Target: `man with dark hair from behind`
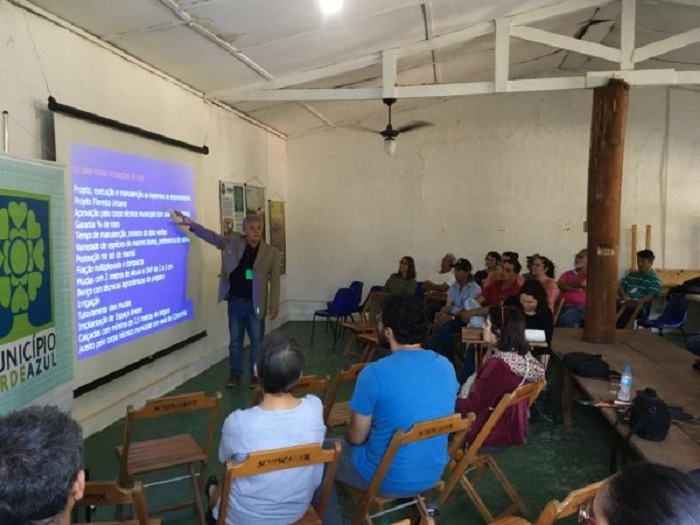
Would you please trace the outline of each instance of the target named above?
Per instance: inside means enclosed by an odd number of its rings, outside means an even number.
[[[81,428],[70,416],[53,407],[32,406],[0,417],[0,525],[69,525],[70,512],[76,501],[82,499],[85,483],[83,467],[83,441]]]
[[[627,466],[607,480],[598,491],[593,501],[583,504],[579,514],[579,520],[600,525],[700,525],[700,483],[690,475],[669,467],[648,463],[636,463]]]
[[[390,355],[370,364],[360,374],[350,404],[351,416],[336,477],[339,481],[361,489],[367,488],[395,431],[408,429],[415,423],[452,414],[458,385],[453,367],[446,358],[421,346],[427,337],[428,321],[421,302],[412,296],[389,296],[378,319],[378,337],[381,345],[392,350]],[[438,481],[447,462],[447,436],[440,436],[400,448],[378,492],[384,496],[409,496],[428,489]]]

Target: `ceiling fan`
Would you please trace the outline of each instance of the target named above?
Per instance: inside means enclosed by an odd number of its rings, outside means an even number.
[[[394,128],[392,125],[391,113],[392,115],[392,105],[398,100],[394,98],[384,98],[383,102],[388,108],[388,122],[386,128],[383,130],[378,132],[384,139],[384,147],[385,151],[389,156],[393,155],[396,149],[396,139],[400,134],[426,127],[432,126],[432,123],[424,121],[415,121],[400,127]],[[377,132],[373,130],[367,130],[370,131]]]

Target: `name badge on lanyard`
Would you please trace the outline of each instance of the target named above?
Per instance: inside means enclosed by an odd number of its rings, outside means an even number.
[[[246,281],[247,280],[252,280],[253,278],[253,270],[251,269],[246,269],[245,274]]]

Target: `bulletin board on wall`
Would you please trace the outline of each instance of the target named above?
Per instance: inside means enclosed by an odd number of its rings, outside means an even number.
[[[244,184],[227,181],[219,181],[219,193],[221,224],[221,231],[223,235],[234,233],[243,233],[243,221],[246,215],[245,198],[245,188]]]
[[[53,163],[20,159],[0,154],[0,288],[0,414],[23,407],[41,398],[52,399],[55,405],[60,399],[72,397],[73,361],[73,330],[69,259],[69,237],[64,189],[64,167]]]
[[[286,225],[285,202],[279,201],[274,201],[270,200],[268,203],[268,211],[270,227],[270,244],[279,251],[281,275],[286,274]]]

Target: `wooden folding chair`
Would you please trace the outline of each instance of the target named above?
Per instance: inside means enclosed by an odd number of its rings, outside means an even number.
[[[556,326],[564,305],[565,300],[564,295],[560,294],[555,301],[553,313],[553,326]]]
[[[76,508],[82,507],[103,506],[114,506],[131,505],[136,518],[125,521],[116,522],[114,521],[108,522],[102,521],[98,522],[90,521],[95,525],[109,525],[120,523],[127,525],[161,525],[161,519],[149,519],[147,509],[145,495],[145,491],[141,482],[136,482],[131,489],[120,488],[115,482],[86,482],[83,498],[76,502]],[[77,511],[74,515],[74,521],[77,517]]]
[[[594,497],[596,493],[605,480],[602,480],[570,492],[562,502],[555,500],[550,500],[545,506],[533,525],[551,525],[557,521],[570,516],[578,512],[580,506],[588,500]],[[520,518],[511,517],[507,517],[494,522],[490,525],[512,525],[530,523]]]
[[[547,503],[542,512],[535,522],[535,525],[550,525],[559,520],[569,516],[578,512],[579,507],[589,499],[593,498],[605,480],[601,480],[569,493],[563,501],[552,500]]]
[[[357,511],[352,521],[353,525],[367,524],[372,525],[372,519],[410,506],[416,506],[421,518],[421,523],[426,523],[425,519],[430,518],[425,503],[423,494],[417,494],[411,497],[409,502],[404,502],[389,509],[384,510],[386,506],[394,502],[395,498],[381,496],[378,491],[400,447],[423,440],[447,434],[457,434],[453,440],[461,444],[475,419],[474,414],[469,414],[465,419],[459,414],[453,414],[414,424],[408,431],[396,430],[366,490],[363,491],[348,485],[347,487],[358,502]],[[438,481],[438,486],[430,489],[442,487],[442,481]],[[369,514],[375,510],[375,514]]]
[[[337,398],[341,387],[345,383],[355,382],[359,374],[368,363],[359,363],[350,366],[347,370],[340,370],[332,381],[325,400],[324,401],[324,422],[327,427],[333,427],[342,426],[349,423],[351,410],[348,401],[337,402]]]
[[[636,321],[640,312],[644,305],[644,303],[639,303],[634,310],[628,307],[623,304],[617,311],[616,318],[616,325],[625,312],[630,311],[632,312],[630,316],[621,329],[634,329]]]
[[[305,515],[293,525],[321,525],[327,508],[341,452],[341,444],[337,441],[333,449],[323,449],[321,444],[303,445],[251,453],[245,461],[238,463],[227,461],[225,474],[221,492],[219,513],[217,521],[217,525],[225,525],[228,502],[228,495],[236,478],[256,475],[285,469],[310,466],[322,463],[329,463],[323,479],[321,496],[318,508],[310,506]],[[214,498],[211,503],[215,504]]]
[[[298,395],[310,393],[316,393],[322,401],[325,399],[327,392],[330,379],[329,376],[321,378],[314,375],[306,375],[301,377],[297,385],[292,388],[292,393]],[[256,406],[262,401],[264,394],[263,390],[258,385],[253,389],[249,402],[248,407],[252,407]]]
[[[425,518],[421,518],[419,522],[418,521],[418,525],[435,525],[435,521],[432,517],[429,517]],[[412,525],[410,519],[403,519],[402,521],[396,522],[390,525]]]
[[[481,368],[485,359],[489,346],[483,339],[483,329],[481,328],[463,327],[461,333],[461,343],[466,347],[469,345],[474,345],[475,351],[475,372],[478,372]],[[466,358],[466,350],[464,354]]]
[[[496,461],[494,454],[485,453],[480,450],[487,439],[492,430],[507,410],[521,402],[526,402],[529,409],[535,401],[546,384],[544,380],[536,383],[524,384],[515,389],[512,393],[504,395],[472,443],[468,445],[466,453],[460,446],[455,452],[449,466],[451,473],[444,489],[440,495],[438,501],[439,505],[444,504],[458,481],[472,500],[485,522],[490,523],[494,521],[494,517],[477,491],[476,487],[490,469],[511,500],[511,505],[496,517],[510,516],[516,512],[527,513],[527,509],[521,498]]]
[[[363,307],[359,313],[358,320],[353,322],[344,322],[339,325],[350,332],[343,350],[343,355],[361,357],[364,355],[353,351],[352,347],[359,342],[358,336],[361,334],[376,332],[377,323],[369,321],[368,315],[370,310],[374,304],[384,300],[390,294],[380,291],[375,291],[370,293]]]
[[[131,486],[137,476],[145,473],[181,467],[187,468],[195,499],[153,510],[154,514],[194,505],[198,513],[201,525],[206,525],[201,495],[204,483],[204,474],[206,470],[220,407],[221,393],[210,397],[201,392],[148,400],[140,410],[128,405],[125,424],[123,445],[115,448],[120,467],[119,484],[125,487]],[[209,411],[209,421],[205,438],[200,445],[191,434],[180,434],[142,441],[133,441],[133,431],[136,422],[197,411]],[[176,477],[168,481],[177,481],[184,478]]]

